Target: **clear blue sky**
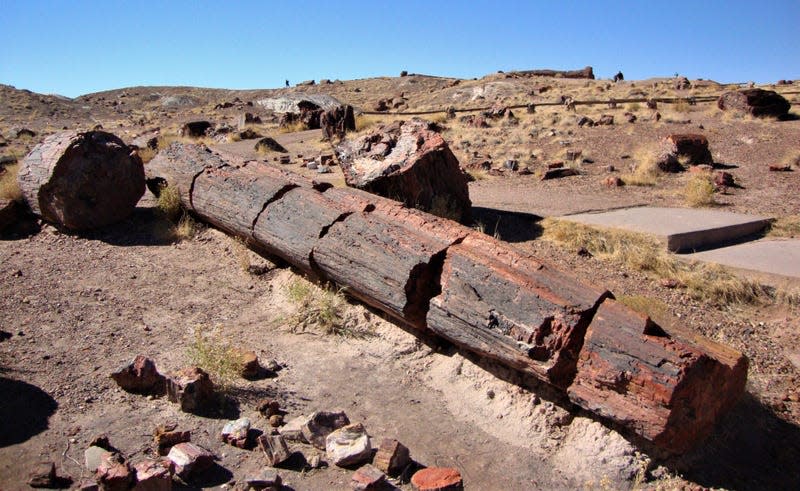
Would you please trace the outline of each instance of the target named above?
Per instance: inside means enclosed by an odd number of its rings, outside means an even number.
[[[755,81],[759,83],[800,78],[800,0],[586,1],[380,1],[177,1],[0,0],[0,82],[44,93],[57,93],[69,96],[134,85],[184,85],[232,88],[271,88],[308,79],[352,79],[411,72],[468,78],[504,70],[544,68],[569,69],[592,65],[597,77],[608,78],[621,69],[629,80],[680,73],[690,78],[705,78],[725,82]]]

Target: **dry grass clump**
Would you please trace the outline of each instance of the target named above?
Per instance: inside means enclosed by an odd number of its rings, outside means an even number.
[[[721,266],[704,263],[684,261],[666,251],[663,245],[645,235],[629,232],[610,229],[602,229],[550,218],[540,221],[544,231],[543,238],[564,244],[573,249],[584,247],[596,257],[620,263],[632,269],[647,273],[657,278],[676,279],[694,299],[722,304],[756,304],[780,301],[793,301],[794,295],[787,295],[750,280],[736,276]]]
[[[176,225],[175,225],[173,233],[174,239],[177,241],[189,240],[196,236],[200,229],[199,225],[188,213],[184,213],[181,217]]]
[[[359,114],[356,118],[356,132],[361,132],[372,127],[373,126],[384,123],[384,119],[380,116],[374,115]]]
[[[689,178],[683,190],[683,194],[686,204],[692,207],[698,207],[711,206],[716,204],[714,194],[716,188],[709,173],[702,173],[693,175]]]
[[[160,191],[157,198],[157,209],[169,219],[173,221],[177,221],[180,218],[184,211],[183,207],[181,203],[179,190],[174,186],[168,185],[160,188]]]
[[[663,319],[667,316],[669,309],[668,305],[659,299],[640,295],[618,295],[616,300],[637,312],[646,315],[660,324],[664,324]]]
[[[235,348],[228,339],[223,336],[221,328],[211,329],[206,326],[196,326],[194,334],[194,339],[186,352],[191,364],[200,368],[208,373],[215,385],[219,387],[222,392],[226,391],[241,374],[244,363],[240,351]]]
[[[283,134],[304,131],[308,129],[306,125],[301,121],[295,121],[295,122],[284,124],[279,127],[278,131]]]
[[[642,147],[634,152],[633,157],[635,164],[633,171],[622,175],[621,178],[626,185],[643,186],[654,186],[662,173],[657,164],[657,150],[653,147]]]
[[[800,237],[800,215],[790,215],[788,216],[778,218],[771,223],[767,235],[771,237],[787,237],[789,238]]]
[[[365,337],[371,333],[367,330],[359,327],[354,317],[347,312],[348,307],[343,288],[333,289],[328,285],[322,288],[302,278],[294,278],[286,287],[286,292],[290,301],[297,306],[297,310],[290,318],[291,327],[293,332],[304,332],[309,328],[315,327],[321,329],[324,334],[332,334],[347,337]]]
[[[4,167],[4,172],[0,176],[0,198],[10,199],[9,200],[21,202],[23,198],[22,193],[17,180],[17,176],[19,169],[19,164],[15,163]]]

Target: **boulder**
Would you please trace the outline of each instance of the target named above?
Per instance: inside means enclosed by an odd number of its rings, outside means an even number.
[[[355,131],[356,127],[353,107],[350,105],[342,105],[323,112],[320,118],[320,126],[326,139],[331,139],[335,136],[342,139],[347,131]]]
[[[288,153],[285,147],[284,147],[274,139],[270,137],[264,137],[257,142],[254,147],[256,151],[263,152],[272,151],[282,153]]]
[[[299,416],[287,422],[279,430],[280,434],[286,439],[291,441],[295,441],[303,443],[308,443],[308,442],[303,435],[303,427],[309,423],[309,417],[303,416]]]
[[[724,93],[718,98],[717,103],[719,109],[735,111],[745,113],[757,117],[769,117],[782,118],[786,117],[790,108],[790,103],[782,96],[774,91],[754,88],[736,91],[731,91]]]
[[[351,423],[346,414],[342,411],[333,412],[325,411],[317,411],[312,414],[301,428],[302,437],[310,444],[317,448],[322,450],[326,449],[326,437],[332,432]]]
[[[681,157],[687,159],[685,163],[691,165],[713,164],[713,159],[710,151],[708,147],[708,141],[705,136],[697,134],[673,134],[666,137],[661,141],[657,156],[657,164],[660,169],[665,172],[679,172],[685,169],[679,161]]]
[[[596,124],[597,126],[604,125],[613,125],[614,123],[614,119],[612,115],[603,115],[597,120]]]
[[[342,467],[346,467],[361,464],[366,462],[371,458],[372,450],[370,439],[364,427],[361,423],[355,423],[343,427],[329,434],[326,438],[326,455],[332,464]]]
[[[463,489],[463,483],[461,475],[458,469],[453,468],[435,467],[430,467],[417,471],[411,478],[412,489],[415,491],[442,491],[459,490]]]
[[[212,128],[212,124],[208,121],[191,121],[193,122],[188,122],[183,125],[180,131],[180,136],[184,137],[199,138],[205,136],[207,131],[208,131]]]
[[[181,370],[169,376],[166,381],[166,389],[167,395],[170,401],[179,403],[182,411],[192,413],[201,413],[206,412],[215,401],[214,385],[207,373],[201,369],[196,367],[189,367]]]
[[[112,455],[112,453],[106,449],[98,446],[89,446],[84,452],[84,463],[87,470],[92,473],[96,472],[102,461]]]
[[[682,76],[675,79],[674,86],[675,90],[687,90],[691,88],[691,83],[686,77]]]
[[[407,206],[421,209],[432,214],[464,222],[469,221],[471,216],[471,202],[469,198],[467,174],[460,168],[458,160],[440,134],[433,129],[432,123],[416,119],[406,122],[401,121],[385,126],[357,139],[343,141],[336,150],[347,185],[403,202]]]
[[[142,394],[162,395],[165,391],[165,384],[166,378],[157,371],[155,364],[153,360],[143,355],[137,355],[137,357],[129,364],[112,373],[110,377],[124,390],[131,393]]]
[[[143,163],[137,154],[120,139],[112,134],[100,131],[78,132],[71,131],[51,135],[33,149],[23,161],[18,172],[18,181],[23,196],[33,212],[50,222],[74,230],[90,229],[112,224],[129,216],[144,193],[145,184]]]

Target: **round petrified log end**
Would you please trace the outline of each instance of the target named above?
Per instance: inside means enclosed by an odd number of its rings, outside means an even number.
[[[33,149],[23,161],[19,171],[18,178],[22,194],[32,210],[46,220],[69,229],[78,230],[90,229],[114,223],[130,215],[144,192],[145,181],[142,161],[122,140],[112,134],[100,131],[78,132],[73,131],[51,135]]]

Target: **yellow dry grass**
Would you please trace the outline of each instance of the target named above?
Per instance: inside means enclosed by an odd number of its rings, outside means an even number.
[[[19,163],[5,166],[5,171],[0,176],[0,197],[14,201],[22,201],[23,197],[17,180],[17,176],[19,169]]]
[[[712,206],[716,203],[714,194],[716,188],[709,173],[699,173],[691,176],[686,183],[683,190],[683,196],[686,204],[692,207],[703,207]]]
[[[663,245],[645,235],[617,230],[596,228],[561,220],[548,218],[539,223],[543,228],[543,238],[566,245],[571,248],[585,248],[598,258],[615,262],[657,278],[667,278],[677,280],[693,298],[718,304],[756,304],[777,302],[796,303],[799,298],[797,292],[780,292],[748,279],[737,276],[721,266],[704,263],[684,261],[664,249]]]

